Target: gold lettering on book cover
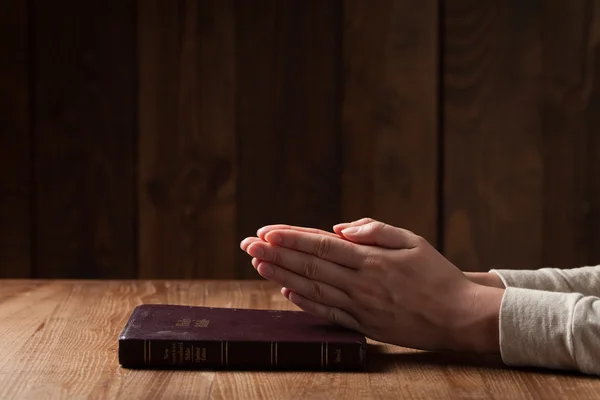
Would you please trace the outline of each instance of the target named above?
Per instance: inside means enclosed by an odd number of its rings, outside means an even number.
[[[178,344],[178,353],[179,363],[183,363],[184,357],[183,344],[184,343],[180,342]]]
[[[168,360],[169,358],[169,349],[167,348],[164,349],[164,354],[163,358],[164,360]]]
[[[206,348],[195,348],[195,354],[194,352],[195,358],[195,362],[205,362],[206,360]]]
[[[192,351],[192,349],[188,348],[185,349],[184,357],[185,361],[191,361]]]
[[[205,328],[209,326],[210,320],[206,319],[201,319],[203,320],[199,320],[195,321],[195,323],[194,327]]]
[[[192,323],[193,322],[194,322],[193,327],[200,328],[205,328],[209,326],[210,322],[211,321],[207,319],[195,320],[195,321],[189,318],[185,318],[178,320],[175,325],[177,327],[190,327]]]
[[[177,343],[173,342],[171,344],[171,360],[172,364],[176,364],[176,354],[177,356],[176,349],[176,344]]]
[[[340,363],[341,361],[341,348],[340,350],[339,348],[335,350],[335,358],[334,362],[336,363]]]

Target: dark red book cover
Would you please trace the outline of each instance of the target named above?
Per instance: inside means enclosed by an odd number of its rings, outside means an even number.
[[[340,327],[301,311],[241,309],[155,304],[144,304],[134,309],[119,338],[119,362],[123,367],[134,368],[160,367],[165,368],[287,369],[337,370],[363,370],[366,363],[366,338],[360,333]]]

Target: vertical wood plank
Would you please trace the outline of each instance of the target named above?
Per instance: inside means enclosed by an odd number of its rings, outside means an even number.
[[[541,3],[540,15],[542,19],[540,28],[543,86],[541,91],[540,108],[544,141],[545,170],[544,179],[544,200],[543,253],[541,266],[561,267],[566,268],[600,263],[600,151],[600,142],[598,138],[600,107],[600,2],[583,0],[564,2],[554,0]]]
[[[600,6],[597,1],[588,15],[592,17],[588,33],[589,41],[587,48],[587,72],[587,79],[591,81],[588,103],[583,114],[587,136],[587,183],[586,201],[583,208],[586,214],[585,225],[587,233],[585,242],[587,250],[587,257],[579,262],[583,264],[593,265],[600,264],[600,178],[600,136],[597,132],[600,126]]]
[[[240,150],[240,163],[238,187],[238,239],[256,234],[256,230],[265,224],[286,223],[331,230],[332,225],[339,221],[340,183],[339,98],[340,92],[339,75],[341,44],[340,1],[294,0],[286,1],[236,2],[237,24],[237,80],[238,84],[237,127]],[[258,277],[249,263],[248,256],[239,252],[237,273],[239,277]]]
[[[134,151],[135,119],[135,9],[133,0],[89,3],[74,0],[42,1],[32,1],[34,42],[33,77],[35,81],[34,104],[36,198],[37,227],[35,252],[40,265],[36,268],[37,277],[108,278],[133,277],[135,272]]]
[[[31,137],[30,133],[29,74],[29,26],[27,0],[9,0],[3,3],[0,19],[0,80],[0,278],[22,278],[29,277],[31,272],[31,261],[30,252],[31,248],[30,179],[30,155]]]
[[[464,270],[487,270],[491,268],[533,269],[545,266],[570,267],[588,263],[598,263],[600,213],[598,147],[597,133],[598,95],[596,84],[600,71],[597,64],[599,18],[597,2],[581,0],[571,2],[549,1],[531,1],[481,2],[455,0],[446,3],[445,36],[445,183],[445,233],[447,256]]]
[[[539,266],[541,261],[543,209],[543,179],[542,128],[538,106],[540,90],[540,47],[536,41],[539,33],[539,1],[478,2],[467,0],[454,0],[445,3],[444,62],[444,161],[444,200],[445,251],[448,258],[464,270],[487,270],[491,268],[521,268]]]
[[[347,221],[368,216],[412,230],[437,246],[438,202],[438,97],[438,55],[438,16],[437,2],[416,0],[370,2],[359,0],[344,1],[344,70],[343,131],[344,165],[343,179],[342,220]]]
[[[139,146],[140,245],[139,249],[140,277],[146,278],[157,277],[204,278],[233,277],[236,252],[236,181],[237,175],[235,129],[235,85],[234,2],[230,0],[168,2],[157,0],[139,2],[139,52],[140,77],[139,100],[140,123]]]

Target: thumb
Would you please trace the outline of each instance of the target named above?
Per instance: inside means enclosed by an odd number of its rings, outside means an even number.
[[[395,249],[407,249],[417,247],[417,236],[413,233],[407,230],[399,228],[378,221],[374,221],[364,225],[356,226],[351,226],[342,230],[341,233],[345,238],[356,243],[368,245],[373,245]]]

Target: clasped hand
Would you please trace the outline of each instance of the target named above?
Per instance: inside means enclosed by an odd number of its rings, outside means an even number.
[[[359,331],[374,340],[424,350],[450,350],[494,353],[498,351],[498,314],[503,293],[502,289],[478,284],[472,281],[424,239],[409,231],[366,218],[355,222],[336,225],[333,233],[315,229],[285,225],[272,225],[258,229],[257,236],[244,239],[240,247],[253,257],[252,264],[261,276],[280,285],[284,296],[304,311],[324,318],[331,322]]]

